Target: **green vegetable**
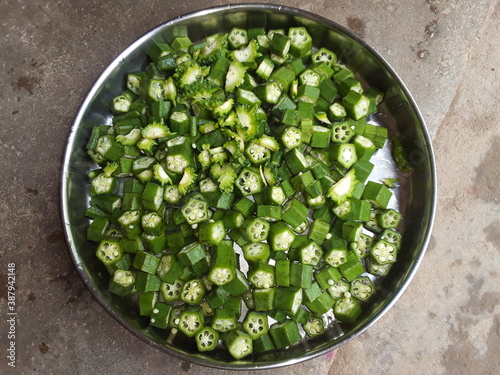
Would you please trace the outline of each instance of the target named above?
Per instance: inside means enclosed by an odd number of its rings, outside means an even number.
[[[369,180],[375,165],[369,160],[387,143],[388,129],[370,122],[385,94],[372,87],[363,88],[361,79],[328,48],[314,45],[310,25],[299,25],[284,29],[232,27],[228,33],[216,33],[196,42],[185,34],[152,43],[144,71],[127,74],[124,86],[110,102],[111,125],[95,124],[85,150],[97,166],[87,175],[91,197],[85,216],[91,220],[86,238],[95,245],[95,254],[109,272],[109,292],[138,301],[138,314],[149,318],[150,325],[160,330],[179,330],[196,344],[199,352],[212,351],[222,342],[234,359],[243,359],[254,352],[282,349],[295,344],[304,334],[313,338],[325,332],[323,314],[334,314],[336,322],[353,323],[376,292],[374,277],[384,277],[396,261],[403,239],[397,228],[403,217],[392,205],[397,178],[378,176],[380,183]],[[391,134],[392,156],[401,173],[412,170],[398,137]],[[278,322],[269,327],[268,316]],[[242,300],[248,309],[242,316]]]

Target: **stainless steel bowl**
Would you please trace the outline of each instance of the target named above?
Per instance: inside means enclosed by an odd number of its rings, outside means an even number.
[[[192,13],[167,22],[146,33],[122,52],[104,71],[93,86],[81,106],[70,131],[62,170],[61,199],[63,223],[70,255],[84,283],[105,309],[125,327],[152,346],[178,358],[199,364],[228,369],[263,369],[295,364],[315,357],[337,348],[356,337],[381,317],[396,301],[406,288],[414,275],[424,254],[430,235],[434,217],[436,197],[436,175],[432,147],[423,119],[412,97],[394,70],[379,54],[361,39],[340,25],[314,14],[285,6],[241,4],[217,7]],[[108,275],[95,256],[95,246],[86,240],[87,219],[83,215],[88,203],[90,191],[86,175],[95,166],[85,153],[85,146],[93,126],[111,122],[110,101],[124,89],[124,78],[128,72],[143,70],[146,64],[146,52],[154,40],[171,41],[175,35],[187,33],[192,40],[199,40],[216,32],[228,32],[234,26],[246,28],[254,27],[285,28],[302,24],[307,27],[317,47],[324,46],[336,52],[340,60],[356,72],[365,87],[373,86],[385,92],[385,99],[378,112],[370,120],[383,125],[399,135],[415,169],[409,176],[402,176],[401,185],[397,192],[398,202],[393,202],[404,214],[403,232],[404,240],[397,262],[388,276],[378,282],[378,294],[371,305],[354,325],[347,326],[332,324],[323,336],[304,340],[288,349],[273,353],[256,356],[235,362],[223,349],[207,354],[199,354],[191,341],[171,340],[163,333],[149,327],[147,319],[141,318],[128,301],[107,292]],[[387,149],[379,153],[376,172],[397,174]]]

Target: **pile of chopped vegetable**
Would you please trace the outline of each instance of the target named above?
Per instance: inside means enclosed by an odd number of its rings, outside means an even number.
[[[369,180],[374,165],[369,159],[386,144],[388,129],[366,121],[384,98],[377,89],[365,90],[353,72],[339,62],[334,52],[325,48],[315,49],[305,27],[292,27],[287,30],[233,29],[227,34],[214,34],[194,44],[187,35],[175,37],[170,43],[154,42],[148,53],[150,62],[144,71],[127,74],[126,90],[112,101],[113,124],[94,126],[86,151],[100,167],[90,172],[91,200],[85,215],[91,219],[87,239],[98,243],[96,254],[110,273],[109,291],[119,296],[136,295],[138,314],[149,318],[150,325],[174,335],[190,336],[201,352],[209,351],[223,345],[235,359],[293,345],[305,335],[312,337],[324,334],[327,314],[344,324],[354,323],[375,292],[374,278],[387,275],[396,258],[402,238],[397,229],[403,215],[387,206],[394,192],[391,178],[385,183]]]

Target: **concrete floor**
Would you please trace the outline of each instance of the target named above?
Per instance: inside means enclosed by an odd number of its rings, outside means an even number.
[[[391,63],[415,97],[432,135],[438,170],[439,186],[437,215],[430,246],[412,283],[394,307],[369,330],[334,353],[294,366],[272,371],[276,375],[301,373],[332,374],[496,374],[500,372],[499,252],[500,248],[500,115],[498,109],[500,105],[500,3],[496,0],[373,0],[274,1],[320,14],[349,28],[360,35]],[[207,0],[179,1],[54,1],[2,0],[0,4],[1,39],[0,44],[0,159],[2,163],[0,170],[0,314],[0,374],[186,374],[222,374],[227,372],[201,367],[177,360],[150,348],[123,328],[101,308],[86,290],[72,266],[63,237],[59,213],[59,180],[62,155],[70,126],[80,104],[91,85],[108,63],[132,41],[159,23],[190,11],[230,2]],[[7,312],[8,263],[15,263],[17,320],[16,331],[16,369],[7,366],[8,331]]]

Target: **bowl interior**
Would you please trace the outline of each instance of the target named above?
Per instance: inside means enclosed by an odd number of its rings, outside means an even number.
[[[360,334],[388,310],[404,290],[415,272],[424,253],[430,234],[434,214],[436,182],[432,149],[424,123],[411,96],[392,68],[367,44],[341,26],[315,15],[292,8],[268,5],[231,5],[193,13],[165,23],[145,34],[120,54],[107,68],[96,82],[81,106],[70,132],[62,172],[62,215],[70,254],[78,271],[86,285],[106,310],[131,331],[150,344],[174,356],[200,364],[224,368],[245,369],[268,368],[292,364],[312,358],[338,347]],[[323,46],[334,51],[342,62],[355,72],[365,88],[374,87],[385,92],[385,99],[378,112],[370,117],[370,122],[381,124],[399,135],[415,170],[407,176],[401,176],[401,186],[397,191],[397,205],[404,215],[402,250],[395,265],[388,276],[378,282],[378,293],[375,300],[355,324],[348,326],[332,324],[323,336],[312,339],[306,339],[284,351],[254,356],[250,359],[235,361],[223,350],[217,350],[206,355],[198,353],[191,340],[170,337],[165,332],[149,328],[147,319],[139,316],[128,301],[107,292],[108,274],[95,256],[95,245],[86,240],[87,220],[83,215],[87,207],[90,193],[87,171],[96,168],[84,150],[93,126],[111,123],[110,102],[125,89],[126,73],[144,70],[147,63],[146,52],[155,40],[170,42],[176,35],[188,35],[194,42],[217,32],[228,32],[235,26],[244,28],[261,27],[272,29],[305,26],[313,38],[315,48]],[[377,169],[397,175],[390,157],[390,151],[386,150],[377,155]]]

